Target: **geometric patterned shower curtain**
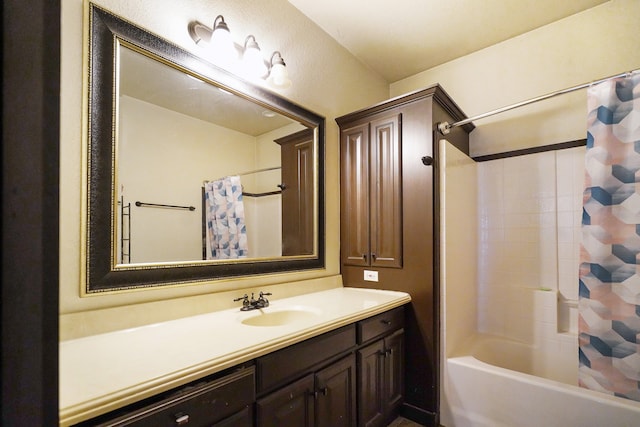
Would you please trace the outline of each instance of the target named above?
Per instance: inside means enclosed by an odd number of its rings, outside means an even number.
[[[248,254],[248,246],[245,221],[242,187],[239,176],[229,176],[205,183],[205,207],[207,230],[207,259],[231,259],[246,258]]]
[[[613,79],[588,88],[588,127],[585,163],[585,186],[583,198],[582,239],[579,290],[579,383],[582,387],[634,400],[640,401],[640,72],[625,77]]]

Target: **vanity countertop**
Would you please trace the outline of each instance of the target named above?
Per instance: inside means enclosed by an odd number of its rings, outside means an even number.
[[[113,410],[282,348],[402,305],[410,301],[409,294],[401,292],[343,287],[282,299],[272,296],[268,308],[243,312],[236,308],[61,342],[59,374],[60,388],[60,422],[64,427]],[[292,321],[276,326],[253,326],[241,322],[273,312],[282,312],[272,318],[274,323],[279,323],[291,315]]]

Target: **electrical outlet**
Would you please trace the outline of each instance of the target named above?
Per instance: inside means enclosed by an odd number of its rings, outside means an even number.
[[[365,281],[369,281],[378,282],[378,271],[364,270],[364,279]]]

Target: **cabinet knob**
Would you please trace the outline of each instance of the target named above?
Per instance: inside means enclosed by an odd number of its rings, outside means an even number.
[[[383,324],[387,326],[391,326],[392,322],[389,320],[388,320],[383,319],[383,320],[379,321]]]
[[[327,396],[328,394],[328,387],[325,387],[319,390],[316,390],[314,393],[314,397],[317,399],[320,395]]]
[[[185,425],[189,423],[189,415],[184,413],[179,413],[175,415],[175,424],[176,426],[180,426]]]
[[[426,166],[429,166],[433,164],[434,160],[432,156],[423,156],[421,159],[422,163]]]

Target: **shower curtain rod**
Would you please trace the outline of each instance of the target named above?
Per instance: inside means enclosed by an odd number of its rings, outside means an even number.
[[[444,122],[438,123],[437,128],[443,135],[447,135],[452,128],[465,125],[477,120],[481,119],[504,112],[550,98],[586,88],[592,85],[598,84],[614,78],[625,77],[639,71],[640,69],[621,73],[597,80],[553,92],[534,98],[497,109],[462,120],[452,123]]]
[[[237,173],[228,175],[226,176],[240,176],[269,171],[274,170],[281,169],[281,165],[277,167],[271,167],[247,171],[241,173]],[[214,180],[208,180],[210,181],[205,180],[204,182],[203,180],[203,185]]]
[[[253,170],[235,174],[241,176],[245,175],[248,175],[256,173],[264,172],[274,170],[281,169],[281,167],[279,166],[277,167],[271,167]]]

